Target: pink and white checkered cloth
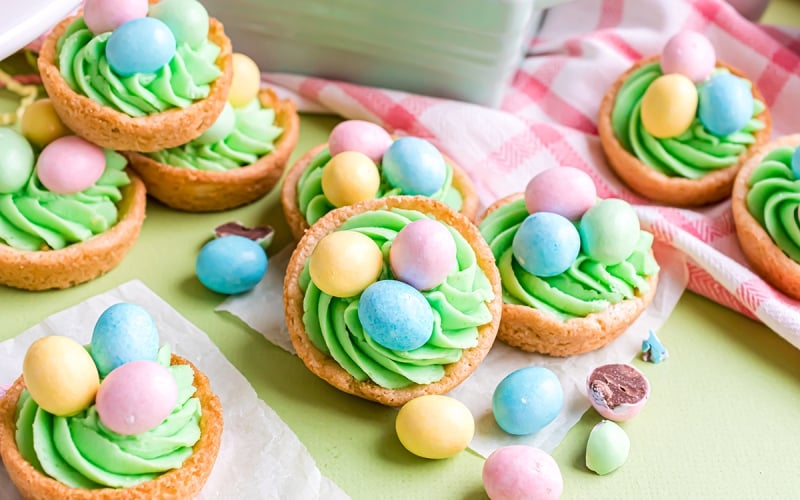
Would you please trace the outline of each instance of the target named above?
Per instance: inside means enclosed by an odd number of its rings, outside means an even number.
[[[768,285],[749,269],[738,245],[729,201],[697,211],[656,206],[628,190],[606,166],[597,132],[596,117],[602,96],[618,75],[643,56],[659,53],[667,38],[686,28],[706,34],[716,49],[719,58],[741,69],[761,90],[772,113],[774,136],[800,131],[800,83],[800,32],[749,23],[722,0],[671,1],[643,0],[578,0],[550,9],[498,111],[464,103],[293,75],[266,74],[265,81],[290,89],[314,103],[341,116],[375,121],[393,132],[428,138],[468,171],[476,185],[484,207],[507,194],[521,191],[533,174],[552,166],[576,166],[594,177],[600,197],[619,197],[635,204],[645,226],[661,240],[684,252],[689,258],[689,289],[767,325],[800,349],[800,305]]]

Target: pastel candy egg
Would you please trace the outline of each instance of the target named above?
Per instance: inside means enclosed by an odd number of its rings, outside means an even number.
[[[71,416],[87,408],[94,400],[99,384],[99,375],[94,362],[84,347],[72,339],[61,336],[50,336],[38,339],[28,348],[23,363],[23,375],[26,387],[34,401],[43,409],[57,416]]]
[[[630,439],[622,428],[614,422],[604,420],[594,426],[590,433],[587,443],[585,461],[587,468],[600,475],[605,475],[621,467],[627,460],[630,449]]]
[[[688,129],[697,113],[698,101],[698,93],[693,81],[681,74],[674,73],[660,76],[652,82],[643,95],[641,103],[641,117],[644,127],[648,133],[657,138],[668,138],[678,136]]]
[[[561,215],[547,212],[538,212],[528,216],[520,226],[512,241],[512,251],[515,258],[526,271],[534,275],[542,277],[555,276],[567,270],[574,262],[580,250],[580,237],[573,223]]]
[[[155,361],[140,360],[127,363],[115,369],[101,382],[96,398],[96,406],[99,418],[104,426],[118,434],[127,435],[140,434],[156,427],[172,412],[176,405],[178,397],[177,383],[168,369]]]
[[[234,108],[242,108],[248,104],[257,97],[260,86],[260,70],[254,61],[246,55],[239,53],[233,53],[232,60],[233,76],[228,96],[228,100]]]
[[[500,428],[509,434],[518,435],[527,435],[537,432],[553,421],[562,409],[564,397],[562,387],[556,375],[549,369],[537,366],[531,366],[516,370],[508,375],[499,383],[494,392],[492,400],[492,410],[496,421]]]
[[[350,297],[359,294],[371,284],[378,280],[383,268],[383,256],[380,249],[376,243],[366,235],[353,231],[337,231],[327,235],[320,240],[311,255],[309,261],[309,271],[312,282],[323,292],[334,297]]]
[[[22,117],[20,125],[20,129],[23,135],[29,142],[38,147],[42,148],[56,139],[71,134],[71,132],[63,123],[56,113],[51,100],[46,98],[36,101],[26,108]]]
[[[586,388],[591,404],[602,417],[615,421],[626,421],[638,415],[648,400],[650,389],[649,381],[638,369],[628,364],[606,364],[596,368],[587,376]]]
[[[420,219],[410,223],[398,232],[392,244],[389,255],[389,259],[392,271],[396,278],[410,285],[419,290],[429,290],[439,285],[457,265],[456,256],[456,245],[452,234],[442,223],[429,219]]]
[[[698,117],[705,128],[714,135],[723,137],[739,130],[749,121],[752,116],[754,108],[754,100],[748,81],[733,75],[724,73],[715,75],[706,83],[699,88],[700,100],[698,112]]]
[[[385,152],[391,145],[393,140],[389,133],[381,127],[373,123],[360,120],[347,120],[336,125],[330,134],[328,144],[329,151],[333,156],[346,151],[357,151],[366,155],[374,162],[379,162]]]
[[[792,156],[791,161],[791,169],[796,179],[800,179],[800,148],[796,148]]]
[[[393,142],[384,154],[382,162],[383,174],[389,184],[400,189],[404,195],[416,195],[431,196],[442,188],[446,177],[446,163],[440,152],[428,141],[414,137],[404,137]]]
[[[403,282],[394,280],[381,280],[370,285],[363,291],[358,304],[358,318],[368,336],[385,348],[397,351],[411,351],[424,345],[432,335],[434,322],[432,307],[417,289]]]
[[[66,136],[54,140],[43,149],[36,163],[36,175],[45,187],[54,193],[63,194],[77,193],[91,187],[103,174],[106,164],[104,152],[101,148],[77,136]]]
[[[461,402],[453,398],[440,395],[424,395],[411,400],[404,405],[397,414],[395,426],[397,435],[402,445],[410,452],[423,458],[436,459],[449,458],[463,451],[470,443],[474,434],[474,419],[468,408]]]
[[[528,183],[525,190],[525,204],[529,213],[544,212],[551,212],[562,216],[572,221],[577,221],[589,208],[595,204],[597,195],[595,184],[589,175],[575,167],[557,167],[548,169],[533,177]]]
[[[606,199],[599,202],[585,213],[581,220],[579,230],[583,252],[593,259],[607,265],[615,265],[628,258],[633,251],[640,237],[640,227],[639,220],[632,206],[623,200],[617,199]]]
[[[333,156],[323,168],[321,183],[323,192],[327,199],[336,207],[351,205],[360,201],[374,198],[377,194],[380,186],[380,174],[376,165],[371,159],[362,153],[354,151],[346,151]]]
[[[218,293],[227,294],[236,294],[245,292],[256,286],[263,277],[267,269],[268,259],[265,251],[258,243],[246,237],[235,235],[231,235],[214,239],[204,245],[198,256],[195,267],[197,276],[201,283],[207,288]]]
[[[91,341],[91,354],[101,376],[105,376],[113,370],[126,363],[138,360],[156,361],[159,341],[157,328],[151,316],[145,309],[138,305],[130,303],[118,303],[107,308],[100,316],[95,324]]]
[[[176,48],[176,43],[174,35],[167,25],[157,19],[149,17],[145,17],[126,22],[113,31],[107,42],[105,52],[108,62],[114,72],[123,77],[139,73],[155,73],[170,61],[174,55]]]
[[[556,462],[551,456],[542,450],[531,446],[521,445],[512,445],[500,448],[491,453],[484,463],[482,474],[483,486],[490,500],[525,500],[529,499],[544,500],[557,500],[563,492],[563,478]]]
[[[678,73],[685,76],[695,83],[699,83],[708,78],[716,66],[716,55],[713,47],[707,38],[697,32],[685,31],[674,35],[664,46],[660,60],[661,69],[664,74]]]
[[[192,47],[197,47],[208,38],[209,22],[209,16],[203,5],[194,0],[160,0],[159,2],[151,6],[149,12],[150,17],[157,18],[166,24],[173,33],[177,43],[186,43]]]
[[[84,4],[83,17],[87,26],[95,35],[106,32],[112,31],[123,24],[134,19],[143,18],[147,15],[148,9],[148,0],[86,0]]]
[[[198,144],[206,145],[215,143],[224,139],[233,131],[236,123],[236,115],[230,103],[226,102],[220,114],[210,128],[206,130],[198,137],[192,141]]]
[[[0,127],[0,194],[9,194],[20,190],[28,181],[34,168],[34,152],[29,142],[21,135],[13,129],[5,127]]]

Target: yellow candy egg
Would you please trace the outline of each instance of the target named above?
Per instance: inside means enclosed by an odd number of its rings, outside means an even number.
[[[23,362],[23,376],[26,387],[34,401],[43,409],[57,416],[67,416],[74,415],[92,404],[99,386],[99,375],[93,359],[84,347],[70,338],[59,336],[50,336],[38,339],[29,347]]]
[[[312,281],[321,291],[335,297],[349,297],[357,295],[379,278],[383,267],[383,257],[380,249],[376,243],[366,235],[353,231],[337,231],[327,235],[319,241],[309,260],[309,272]]]
[[[426,395],[414,399],[405,404],[398,413],[395,424],[397,436],[405,448],[412,453],[423,458],[438,459],[451,457],[464,450],[470,443],[474,434],[474,419],[468,408],[462,403],[454,398],[438,395]]]
[[[246,55],[239,53],[232,54],[232,69],[233,75],[228,97],[228,101],[234,108],[240,108],[245,106],[257,97],[260,86],[260,70],[254,61]]]
[[[642,99],[641,110],[641,116],[644,127],[653,136],[659,138],[668,138],[677,136],[687,130],[695,117],[698,104],[698,92],[693,82],[687,77],[681,74],[674,73],[659,77],[650,84]]]
[[[34,102],[26,108],[23,114],[20,125],[22,134],[29,142],[38,147],[42,148],[56,139],[68,135],[72,133],[61,120],[56,113],[51,101],[48,97]]]
[[[361,152],[347,151],[333,156],[323,169],[321,182],[323,193],[334,206],[339,207],[350,205],[365,200],[375,198],[380,185],[380,174],[376,165],[370,158]]]

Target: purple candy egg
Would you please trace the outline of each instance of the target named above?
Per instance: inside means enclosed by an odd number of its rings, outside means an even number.
[[[455,241],[451,233],[442,223],[428,219],[420,219],[410,223],[399,232],[393,241],[389,256],[390,264],[395,277],[419,290],[429,290],[439,285],[456,266],[456,248]]]
[[[355,151],[363,153],[376,163],[380,161],[384,153],[394,141],[387,131],[377,125],[370,122],[359,120],[349,120],[339,123],[330,133],[328,146],[332,157],[342,152]]]
[[[687,77],[695,83],[699,83],[705,80],[710,76],[716,65],[716,55],[713,47],[706,37],[696,32],[690,31],[685,31],[677,34],[671,38],[663,48],[660,61],[663,74],[678,73]]]
[[[584,213],[595,204],[597,196],[596,189],[593,181],[589,175],[575,167],[557,167],[548,169],[534,176],[529,182],[525,191],[525,204],[529,213],[544,212],[555,213],[573,221],[579,220]]]

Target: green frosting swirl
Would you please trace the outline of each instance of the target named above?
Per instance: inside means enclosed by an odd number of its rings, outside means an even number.
[[[128,487],[156,478],[163,472],[180,467],[193,451],[193,447],[200,437],[200,401],[194,397],[193,370],[189,365],[170,365],[170,349],[165,345],[159,352],[159,362],[171,372],[178,386],[178,402],[174,410],[159,426],[139,435],[124,436],[107,429],[100,421],[94,404],[79,414],[69,417],[54,416],[38,406],[27,391],[22,392],[17,406],[16,439],[19,452],[34,468],[68,486],[77,488]]]
[[[129,184],[130,180],[124,170],[127,164],[126,158],[115,152],[104,148],[106,167],[101,177],[93,186],[74,194],[54,194],[43,186],[34,171],[25,186],[18,192],[0,195],[0,242],[17,249],[34,251],[46,249],[61,249],[70,244],[83,241],[110,228],[117,222],[118,212],[115,203],[122,199],[121,187]]]
[[[254,100],[243,108],[234,108],[235,120],[234,129],[223,139],[211,144],[203,144],[193,141],[181,146],[147,154],[152,158],[162,163],[181,168],[209,171],[226,171],[255,163],[258,159],[272,152],[275,147],[275,142],[283,132],[282,128],[275,123],[275,110],[263,107],[258,99]]]
[[[758,100],[754,101],[753,117],[738,131],[724,137],[717,137],[704,128],[696,116],[689,128],[679,136],[665,139],[656,138],[647,132],[641,121],[641,101],[647,89],[654,80],[663,75],[658,61],[643,66],[632,73],[618,91],[611,116],[611,123],[615,135],[625,149],[644,163],[669,176],[697,179],[712,171],[733,165],[755,140],[754,133],[764,128],[764,123],[756,118],[765,108],[764,103]],[[713,74],[730,72],[724,68],[717,68]]]
[[[72,22],[57,43],[57,53],[59,69],[65,81],[73,90],[109,107],[133,117],[138,117],[160,112],[176,107],[185,108],[197,100],[207,97],[210,91],[210,85],[222,73],[215,63],[221,49],[208,39],[194,49],[186,43],[179,43],[171,61],[155,73],[133,75],[122,77],[113,72],[105,55],[105,47],[111,32],[93,35],[81,17]]]
[[[770,236],[777,246],[794,261],[800,263],[800,215],[798,211],[800,204],[800,181],[794,175],[791,169],[791,161],[795,148],[789,147],[782,147],[774,150],[764,157],[760,165],[754,169],[748,181],[749,191],[746,198],[746,203],[749,211]]]
[[[326,214],[336,208],[326,197],[322,189],[322,170],[332,157],[327,147],[314,157],[298,181],[297,188],[297,196],[300,212],[304,214],[308,224],[311,225]],[[429,197],[443,202],[456,211],[460,210],[463,202],[462,194],[452,186],[453,168],[450,164],[446,162],[446,176],[442,188]],[[401,195],[405,194],[400,189],[389,185],[381,173],[381,183],[376,198]],[[379,172],[382,165],[378,164]]]
[[[492,317],[486,302],[494,298],[490,282],[478,264],[473,249],[457,230],[447,226],[456,241],[458,267],[437,287],[421,293],[432,307],[434,318],[433,332],[426,344],[414,350],[402,352],[388,349],[378,344],[364,331],[358,318],[358,306],[360,295],[346,298],[333,297],[320,291],[310,279],[307,263],[300,277],[300,286],[305,295],[303,321],[310,339],[317,349],[331,356],[351,375],[359,381],[371,380],[380,386],[391,389],[400,388],[413,384],[428,384],[440,380],[444,374],[444,365],[459,361],[463,349],[474,347],[478,342],[478,327],[491,321]],[[419,212],[410,210],[392,209],[363,213],[350,218],[339,230],[354,230],[369,236],[381,249],[384,256],[384,265],[380,279],[394,279],[388,264],[388,254],[396,234],[410,222],[429,217]]]
[[[524,199],[520,199],[496,209],[480,223],[479,229],[490,246],[500,271],[504,303],[528,306],[550,314],[563,321],[601,311],[611,305],[645,292],[650,288],[646,278],[657,272],[659,268],[650,251],[653,240],[653,235],[642,230],[634,252],[624,261],[610,267],[590,258],[582,251],[569,269],[561,274],[545,278],[535,276],[525,271],[513,257],[512,246],[513,239],[519,227],[529,214],[525,207]]]

